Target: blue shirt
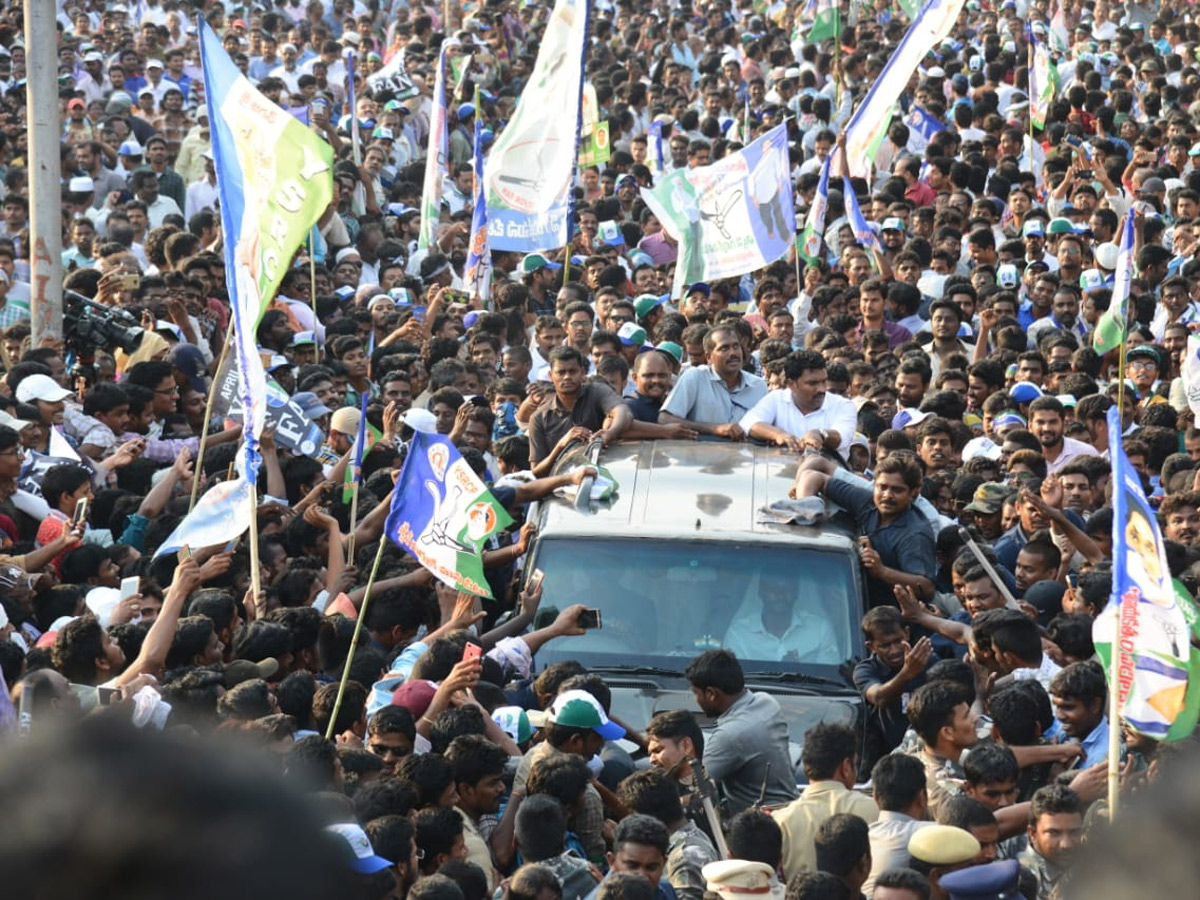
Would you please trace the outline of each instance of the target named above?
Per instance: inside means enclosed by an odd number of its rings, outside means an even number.
[[[1079,765],[1081,769],[1094,765],[1107,759],[1109,746],[1109,722],[1106,715],[1100,722],[1083,740],[1079,742],[1085,754]]]

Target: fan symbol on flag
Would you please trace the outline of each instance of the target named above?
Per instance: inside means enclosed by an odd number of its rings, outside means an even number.
[[[731,236],[726,226],[727,218],[740,201],[743,194],[742,190],[738,188],[726,194],[718,196],[710,208],[700,207],[700,217],[712,222],[724,238],[728,240]]]

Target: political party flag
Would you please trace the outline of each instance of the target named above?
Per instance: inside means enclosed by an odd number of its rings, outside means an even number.
[[[370,391],[363,391],[360,400],[360,417],[356,436],[353,448],[354,452],[352,465],[347,466],[344,476],[343,499],[344,503],[350,503],[353,497],[355,485],[361,484],[362,478],[362,461],[365,455],[374,444],[379,432],[367,423],[367,409],[370,398]]]
[[[649,157],[652,173],[655,177],[661,176],[665,171],[663,151],[663,123],[656,121],[651,123],[648,134],[649,140]]]
[[[1049,28],[1050,42],[1056,52],[1064,54],[1070,50],[1070,34],[1066,22],[1065,15],[1061,1],[1056,4],[1056,11],[1050,21]]]
[[[893,109],[917,67],[929,51],[941,42],[951,31],[966,0],[926,0],[895,51],[890,57],[846,126],[846,150],[850,175],[868,178],[873,161],[892,121]]]
[[[779,125],[740,151],[707,166],[673,170],[652,189],[642,188],[641,196],[679,246],[679,258],[675,268],[673,296],[682,298],[684,285],[744,274],[770,264],[785,254],[795,237],[795,217],[785,125]]]
[[[1173,725],[1180,719],[1195,721],[1195,711],[1188,708],[1189,694],[1196,703],[1195,685],[1200,669],[1194,668],[1189,625],[1172,582],[1164,544],[1154,510],[1145,499],[1139,475],[1124,453],[1119,409],[1108,411],[1109,448],[1113,471],[1113,592],[1108,606],[1093,623],[1093,642],[1108,672],[1111,689],[1115,689],[1123,720],[1136,732],[1161,740],[1168,738]]]
[[[224,241],[226,279],[235,328],[235,351],[245,414],[244,451],[239,456],[239,472],[253,491],[259,467],[258,441],[267,413],[266,380],[255,336],[259,320],[275,294],[293,256],[332,199],[332,148],[280,107],[257,91],[224,51],[214,30],[200,17],[201,54]]]
[[[904,120],[909,129],[909,138],[906,149],[911,153],[924,154],[930,140],[938,132],[947,129],[945,124],[916,104],[913,104]]]
[[[1128,324],[1128,304],[1134,264],[1134,226],[1132,213],[1127,213],[1122,228],[1112,297],[1108,310],[1099,318],[1093,337],[1093,349],[1100,355],[1118,348],[1125,340]]]
[[[581,100],[584,50],[587,38],[588,0],[556,0],[543,36],[533,70],[509,122],[492,147],[484,169],[492,250],[527,252],[561,247],[568,243],[570,196],[581,128]]]
[[[402,48],[399,52],[395,53],[381,69],[366,77],[366,83],[371,93],[376,96],[388,95],[392,99],[402,101],[416,97],[420,90],[406,73],[406,48]]]
[[[808,42],[818,42],[832,38],[837,40],[840,35],[840,20],[838,0],[818,0],[814,22],[807,36]]]
[[[1200,337],[1193,334],[1188,337],[1186,351],[1181,372],[1187,402],[1194,415],[1200,421]]]
[[[854,190],[849,178],[843,176],[843,194],[846,216],[859,244],[882,254],[883,250],[877,234],[868,223],[862,213]],[[871,265],[875,265],[874,258]]]
[[[475,120],[474,142],[473,207],[470,236],[464,278],[468,291],[472,298],[478,297],[486,308],[490,299],[492,268],[488,230],[488,217],[484,190],[483,171],[482,125],[478,115]]]
[[[250,526],[252,505],[256,500],[253,485],[242,476],[229,481],[222,481],[205,491],[194,507],[155,551],[154,557],[177,552],[185,546],[196,549],[225,544],[242,536]]]
[[[1030,28],[1027,34],[1031,49],[1032,63],[1029,72],[1029,87],[1030,109],[1032,124],[1039,129],[1044,129],[1051,104],[1059,87],[1059,80],[1057,68],[1051,59],[1048,48],[1044,42],[1040,41]]]
[[[828,188],[829,172],[834,153],[830,153],[822,164],[817,188],[812,205],[809,210],[797,249],[801,256],[811,264],[817,263],[821,258],[821,250],[828,204]]]
[[[436,241],[445,181],[448,174],[447,165],[449,149],[449,139],[446,84],[446,51],[444,46],[439,52],[430,117],[429,137],[421,200],[421,218],[418,236],[418,250],[428,250]]]
[[[898,0],[898,5],[905,15],[911,20],[915,19],[920,11],[920,0]]]
[[[385,533],[396,544],[410,553],[437,578],[451,587],[490,599],[492,594],[484,575],[481,553],[487,539],[511,525],[513,520],[464,460],[446,436],[417,431],[414,435],[397,483],[390,512],[385,524]]]
[[[357,110],[355,66],[356,57],[353,49],[347,48],[344,54],[345,86],[347,101],[349,106],[350,126],[353,156],[356,163],[361,162],[361,130]]]

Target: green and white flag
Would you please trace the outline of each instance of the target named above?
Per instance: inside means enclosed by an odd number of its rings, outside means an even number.
[[[1031,43],[1033,60],[1029,75],[1029,89],[1031,121],[1036,128],[1044,129],[1050,106],[1059,88],[1059,78],[1057,68],[1050,56],[1047,45],[1041,41],[1030,30],[1029,37]]]
[[[1119,348],[1125,340],[1128,326],[1128,304],[1134,265],[1134,229],[1132,213],[1127,213],[1123,225],[1111,302],[1108,309],[1099,319],[1093,337],[1093,349],[1100,355]]]
[[[816,17],[807,37],[809,42],[817,42],[832,38],[839,39],[841,30],[839,9],[837,0],[817,0]]]

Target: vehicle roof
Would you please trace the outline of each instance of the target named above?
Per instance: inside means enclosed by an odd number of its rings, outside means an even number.
[[[546,500],[539,528],[542,536],[562,534],[632,538],[643,536],[679,536],[683,529],[691,539],[728,541],[750,537],[768,542],[802,543],[842,551],[852,542],[852,533],[834,520],[815,527],[756,522],[756,510],[788,496],[800,459],[796,454],[775,446],[717,441],[644,441],[618,443],[601,452],[599,461],[617,481],[618,491],[611,504],[596,505],[582,512],[560,496]],[[586,463],[581,447],[571,453],[554,468],[559,473]]]

